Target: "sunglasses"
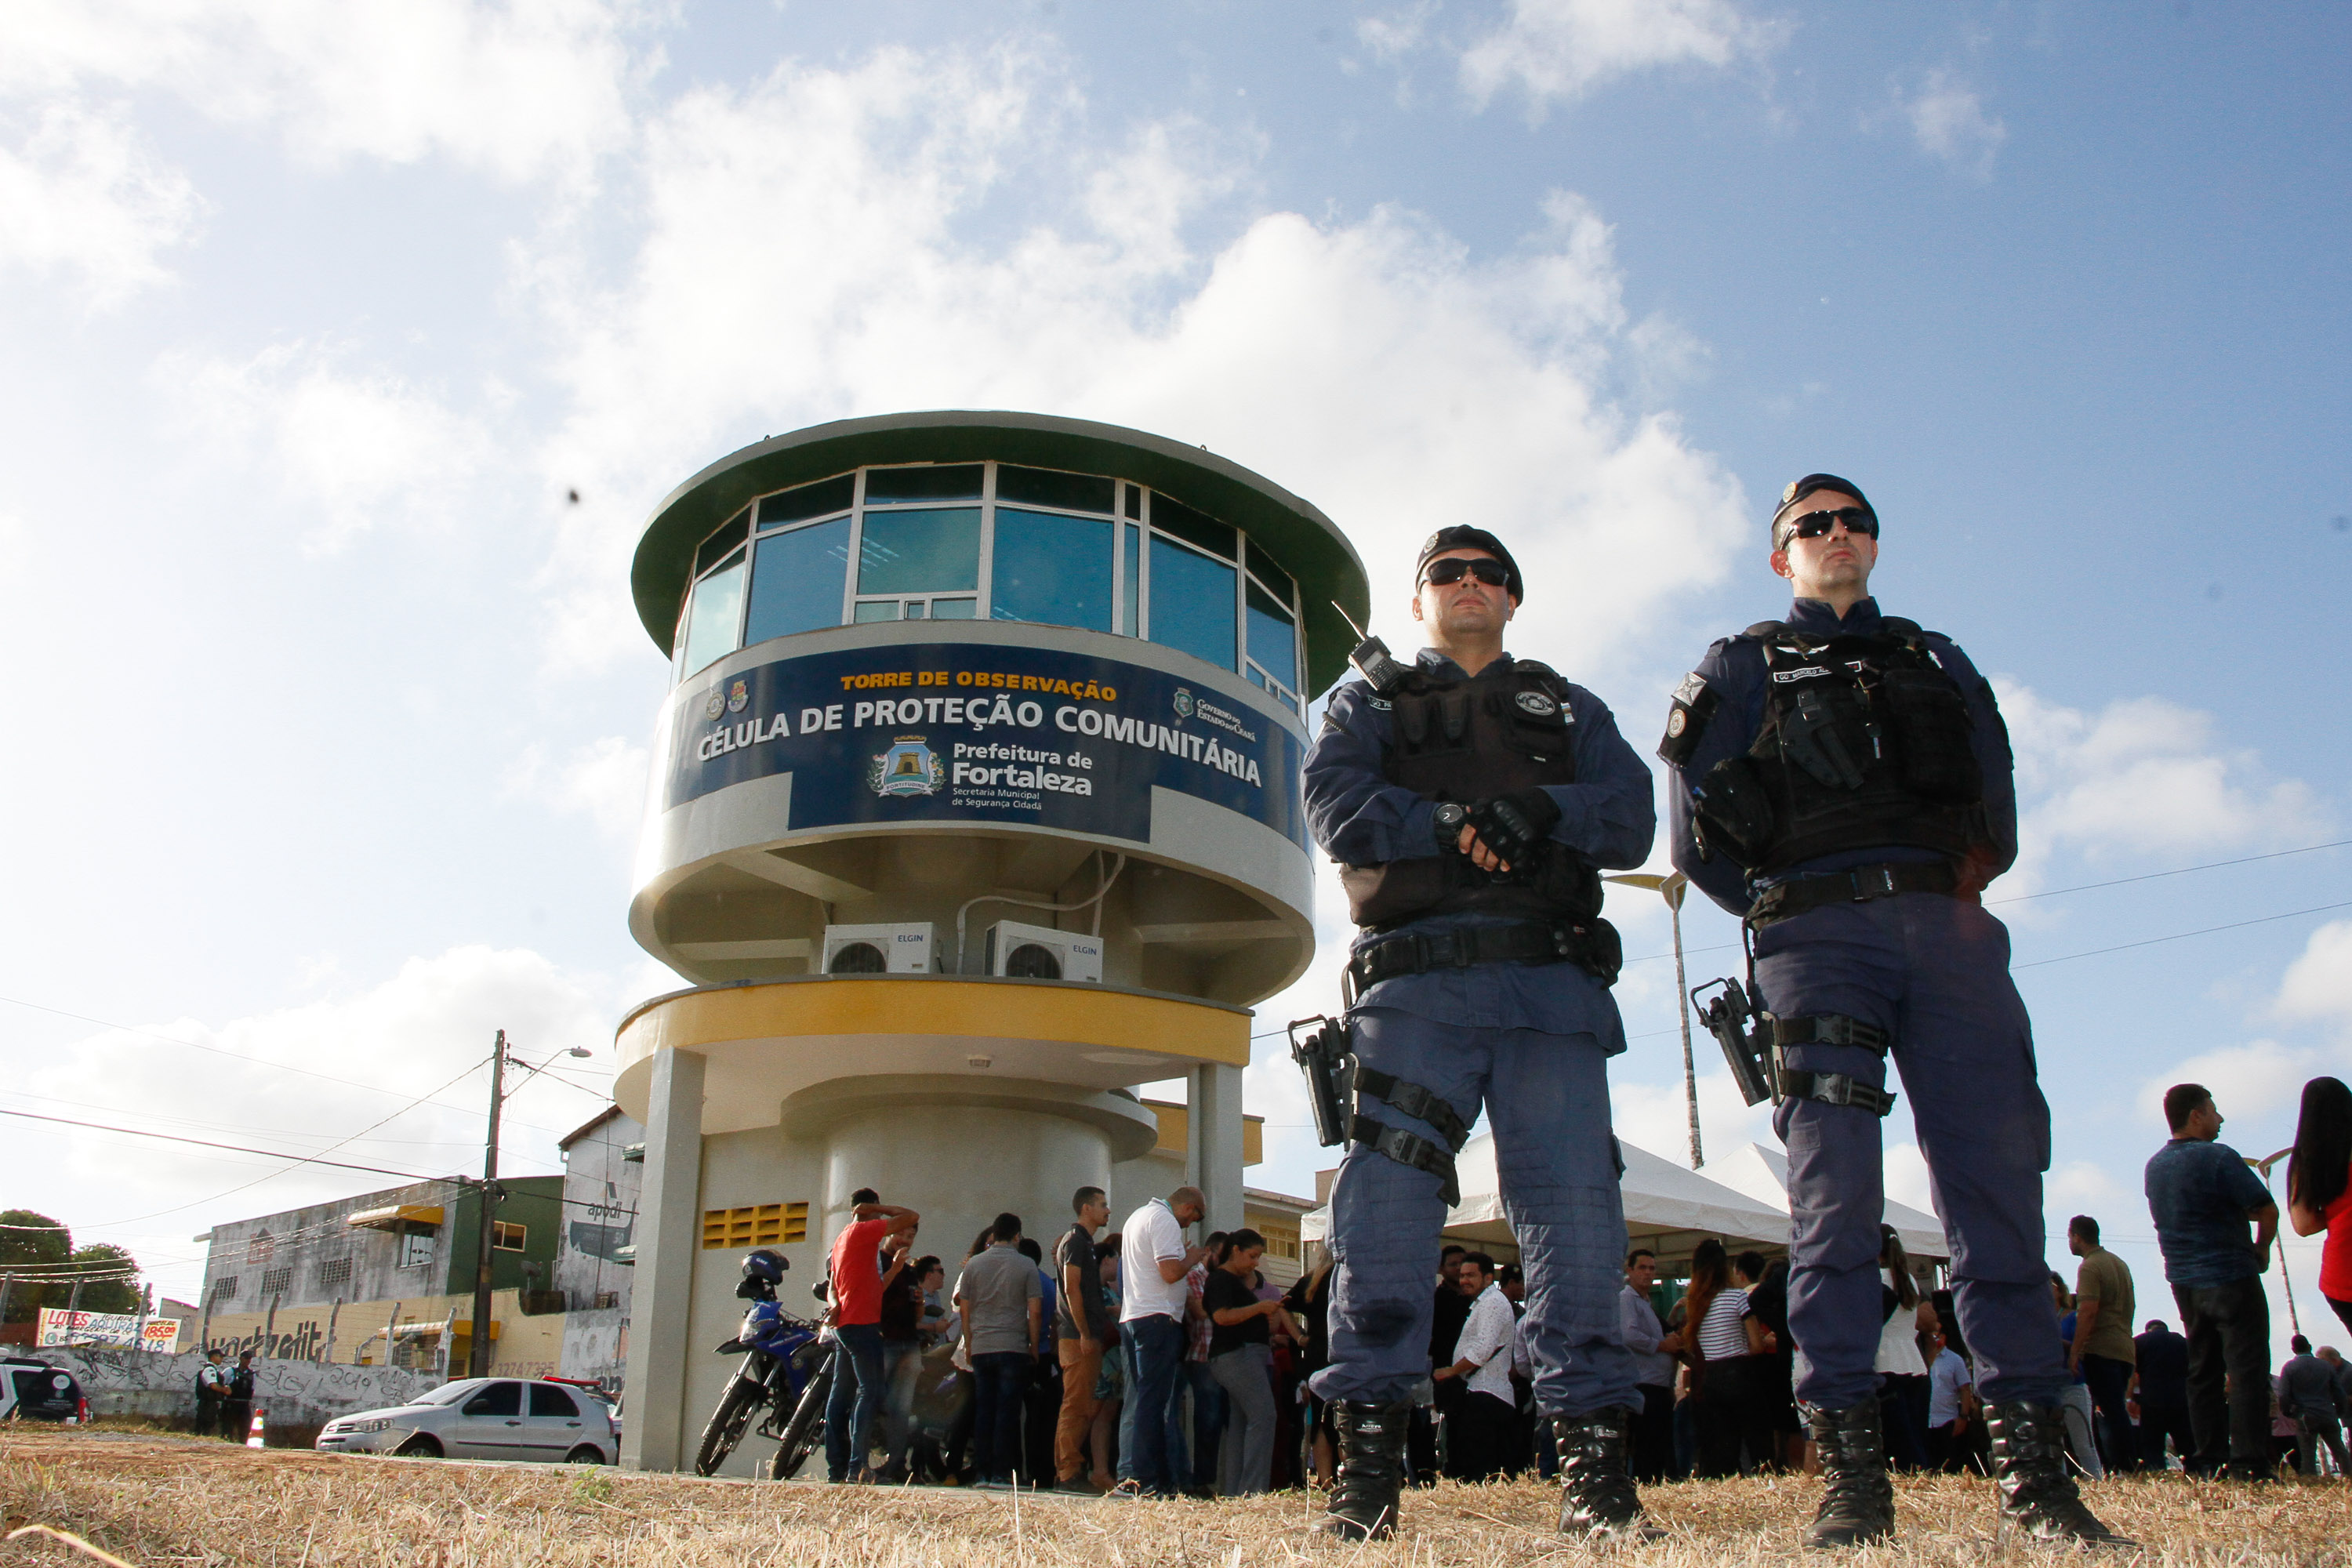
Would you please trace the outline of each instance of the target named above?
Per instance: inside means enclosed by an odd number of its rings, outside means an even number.
[[[1488,558],[1447,557],[1431,563],[1423,580],[1429,584],[1443,586],[1459,583],[1466,575],[1474,575],[1480,584],[1502,588],[1507,585],[1508,571],[1500,562]]]
[[[1877,537],[1879,532],[1878,521],[1871,512],[1859,507],[1812,511],[1794,519],[1782,536],[1783,546],[1790,539],[1813,539],[1826,536],[1834,525],[1843,523],[1850,534]]]

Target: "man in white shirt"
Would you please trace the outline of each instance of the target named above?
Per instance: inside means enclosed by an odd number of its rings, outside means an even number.
[[[1638,1481],[1652,1482],[1667,1479],[1673,1465],[1673,1391],[1677,1367],[1675,1352],[1682,1348],[1682,1336],[1668,1331],[1655,1310],[1651,1293],[1658,1277],[1655,1253],[1645,1247],[1633,1249],[1627,1257],[1626,1286],[1619,1297],[1620,1328],[1627,1349],[1633,1353],[1643,1407],[1634,1415],[1629,1435],[1633,1475]]]
[[[1472,1297],[1468,1315],[1455,1343],[1455,1361],[1432,1373],[1435,1383],[1460,1383],[1465,1392],[1448,1411],[1450,1474],[1462,1480],[1481,1481],[1503,1472],[1510,1467],[1517,1410],[1509,1373],[1517,1318],[1510,1302],[1496,1284],[1495,1262],[1489,1255],[1471,1252],[1460,1264],[1459,1281],[1465,1294]]]
[[[1185,1458],[1180,1446],[1171,1440],[1171,1411],[1186,1348],[1187,1273],[1209,1253],[1205,1247],[1186,1248],[1181,1231],[1205,1217],[1205,1200],[1200,1190],[1186,1185],[1164,1200],[1154,1198],[1132,1214],[1121,1227],[1122,1336],[1129,1355],[1129,1397],[1135,1407],[1132,1474],[1118,1489],[1123,1495],[1179,1496],[1183,1490]]]
[[[1961,1470],[1969,1447],[1968,1429],[1978,1405],[1972,1373],[1962,1357],[1949,1348],[1940,1330],[1932,1339],[1937,1353],[1931,1367],[1928,1439],[1930,1461],[1937,1470],[1951,1472]]]

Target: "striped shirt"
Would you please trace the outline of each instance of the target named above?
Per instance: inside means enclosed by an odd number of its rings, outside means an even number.
[[[1747,1355],[1749,1348],[1743,1321],[1748,1301],[1748,1291],[1737,1286],[1725,1288],[1713,1300],[1698,1331],[1697,1342],[1702,1357],[1707,1361],[1721,1361]]]

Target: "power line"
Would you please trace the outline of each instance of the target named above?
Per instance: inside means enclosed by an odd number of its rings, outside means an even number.
[[[2317,913],[2352,908],[2352,900],[2266,916],[2073,953],[2012,965],[2019,969],[2039,966],[2128,950]]]
[[[2115,887],[2204,870],[2242,865],[2352,845],[2352,839],[2335,841],[2285,850],[2219,861],[2068,888],[2052,889],[1987,901],[1990,903],[2009,903],[2054,896],[2061,894]]]
[[[200,1146],[215,1149],[375,1173],[398,1176],[415,1182],[452,1181],[462,1184],[467,1178],[426,1176],[382,1167],[327,1160],[142,1130],[43,1115],[0,1107],[0,1115]]]

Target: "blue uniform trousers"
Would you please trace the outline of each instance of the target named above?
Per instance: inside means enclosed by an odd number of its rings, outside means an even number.
[[[1767,1006],[1780,1017],[1841,1014],[1885,1029],[1954,1254],[1952,1270],[1957,1312],[1983,1398],[2054,1404],[2071,1381],[2063,1365],[2045,1257],[2042,1179],[2050,1161],[2050,1111],[2038,1086],[2029,1017],[2010,974],[2008,931],[1976,901],[1917,892],[1825,907],[1767,926],[1756,935],[1757,970]],[[1796,1347],[1796,1391],[1803,1401],[1841,1410],[1876,1396],[1874,1359],[1881,1331],[1880,1231],[1884,1205],[1881,1119],[1867,1110],[1791,1097],[1778,1109],[1774,1123],[1788,1151],[1792,1228],[1789,1319]],[[1793,1070],[1843,1073],[1874,1087],[1885,1087],[1885,1059],[1865,1047],[1809,1044],[1788,1048],[1785,1064]]]
[[[1626,1238],[1602,1047],[1593,1035],[1454,1026],[1375,1005],[1354,1015],[1353,1048],[1361,1063],[1442,1095],[1468,1125],[1485,1104],[1496,1144],[1501,1198],[1522,1252],[1527,1308],[1519,1331],[1528,1337],[1538,1405],[1546,1415],[1582,1415],[1611,1405],[1641,1406],[1634,1362],[1622,1342],[1617,1304]],[[1329,1363],[1311,1380],[1318,1398],[1386,1404],[1404,1400],[1427,1375],[1440,1238],[1446,1211],[1440,1178],[1350,1143],[1332,1189],[1330,1246],[1336,1263],[1329,1314]],[[1434,1129],[1367,1096],[1364,1113],[1441,1142]]]

